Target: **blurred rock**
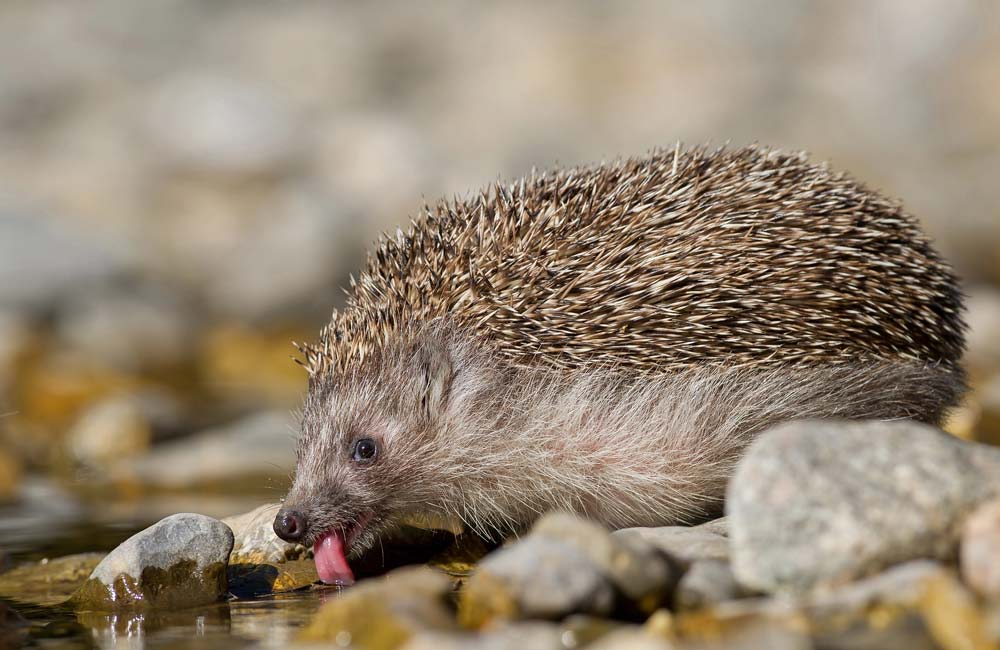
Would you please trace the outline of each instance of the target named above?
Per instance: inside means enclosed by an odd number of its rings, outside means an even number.
[[[742,459],[729,485],[726,502],[735,575],[741,584],[751,589],[800,592],[818,586],[841,583],[910,559],[954,557],[961,523],[968,512],[1000,490],[1000,449],[964,442],[928,426],[909,421],[875,422],[800,421],[780,425],[762,434]]]
[[[259,408],[262,400],[275,405],[298,406],[307,388],[308,373],[292,360],[297,353],[292,344],[293,340],[307,340],[305,331],[302,337],[290,332],[262,333],[239,327],[223,327],[210,332],[204,345],[202,368],[207,384],[218,397],[234,404]]]
[[[747,593],[737,582],[728,562],[717,559],[701,559],[693,562],[680,580],[674,593],[674,606],[680,610],[692,610],[743,597]]]
[[[83,553],[52,559],[47,559],[18,567],[0,575],[0,597],[41,606],[51,606],[65,602],[87,579],[104,557],[103,553]]]
[[[675,526],[623,529],[612,533],[616,537],[642,540],[682,563],[686,564],[705,559],[727,560],[729,556],[729,542],[727,538],[713,531],[721,529],[714,523],[711,527],[697,526],[693,527]]]
[[[531,535],[486,556],[466,583],[460,595],[459,619],[465,627],[480,628],[494,620],[539,619],[558,620],[574,612],[606,617],[614,610],[615,590],[600,568],[574,545],[548,537]]]
[[[278,97],[251,82],[244,82],[225,74],[197,73],[182,73],[164,81],[151,97],[144,125],[146,139],[164,161],[178,171],[199,174],[218,174],[237,178],[283,174],[304,155],[304,141],[296,131],[294,118]]]
[[[222,521],[232,529],[234,534],[234,545],[230,560],[230,564],[243,563],[254,564],[277,563],[304,558],[309,550],[300,545],[285,542],[276,536],[273,530],[273,521],[282,504],[265,504],[249,512],[222,519]]]
[[[679,578],[679,567],[658,551],[657,546],[639,536],[611,534],[600,525],[569,514],[556,512],[545,515],[531,527],[530,536],[547,538],[564,542],[581,552],[608,577],[620,593],[648,614],[655,610],[669,594]]]
[[[100,401],[87,408],[67,433],[66,443],[71,457],[78,463],[91,467],[108,467],[121,462],[126,462],[146,452],[149,448],[152,436],[150,423],[135,400],[127,397],[116,397]]]
[[[129,372],[176,366],[189,362],[195,349],[197,320],[191,306],[177,296],[160,289],[144,287],[114,292],[89,293],[75,298],[62,308],[58,328],[62,342],[69,347],[117,368]]]
[[[293,322],[297,319],[315,320],[328,317],[339,286],[348,272],[352,272],[363,258],[359,253],[360,246],[336,201],[318,187],[302,185],[257,197],[251,213],[240,215],[223,239],[203,251],[210,256],[194,267],[200,274],[194,281],[193,288],[202,294],[213,311],[243,320]],[[185,245],[190,232],[182,232],[180,244]]]
[[[11,407],[9,395],[14,386],[16,378],[15,374],[19,363],[27,353],[33,340],[30,321],[20,313],[12,310],[0,310],[0,419],[4,416]]]
[[[967,337],[967,351],[965,358],[968,365],[974,373],[986,376],[993,374],[1000,374],[1000,289],[986,285],[974,287],[968,290],[966,319],[969,326]],[[995,245],[1000,249],[1000,241],[995,241]]]
[[[447,600],[452,584],[443,574],[424,567],[399,569],[390,573],[383,578],[361,582],[323,605],[300,635],[299,640],[306,642],[333,642],[342,647],[353,646],[368,648],[399,648],[419,633],[436,630],[452,630],[456,627]]]
[[[1000,499],[994,499],[978,507],[965,521],[961,540],[960,553],[961,574],[965,582],[983,597],[1000,601]]]
[[[22,471],[22,467],[19,460],[2,447],[0,447],[0,503],[9,502],[14,500],[18,497],[20,490],[20,482]]]
[[[152,449],[149,454],[116,468],[114,478],[137,481],[141,484],[166,488],[188,488],[213,484],[237,489],[236,485],[249,481],[262,482],[271,477],[284,479],[294,467],[295,457],[294,423],[288,413],[265,411],[245,417],[224,427],[204,431],[190,437],[164,443]]]
[[[30,216],[0,211],[0,309],[17,309],[48,310],[86,287],[100,286],[113,278],[125,275],[130,270],[129,254],[121,245],[101,240],[92,235],[77,232],[54,220],[38,215]]]
[[[74,597],[75,606],[99,611],[134,608],[175,608],[209,603],[219,599],[226,591],[226,565],[233,546],[233,535],[229,527],[215,519],[192,513],[181,513],[166,518],[129,538],[103,559]]]

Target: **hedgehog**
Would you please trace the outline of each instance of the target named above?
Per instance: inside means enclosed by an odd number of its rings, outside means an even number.
[[[808,156],[755,146],[735,149],[678,146],[639,157],[531,176],[424,209],[407,230],[384,236],[316,343],[299,346],[309,377],[293,483],[273,526],[279,538],[313,547],[319,577],[326,583],[353,583],[349,559],[371,547],[398,522],[416,517],[449,517],[487,539],[518,532],[549,509],[574,512],[613,528],[693,523],[718,515],[733,467],[756,434],[778,422],[797,418],[912,419],[937,425],[963,394],[964,311],[957,278],[902,206]]]

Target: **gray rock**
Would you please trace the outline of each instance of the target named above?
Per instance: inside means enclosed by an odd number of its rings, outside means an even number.
[[[764,591],[804,591],[816,586],[847,581],[914,558],[953,558],[962,520],[969,511],[1000,488],[1000,449],[964,442],[928,426],[906,421],[861,423],[804,421],[783,424],[765,433],[752,445],[738,467],[728,488],[727,503],[734,572],[743,586]]]
[[[0,211],[0,308],[27,309],[50,309],[68,296],[84,287],[99,286],[118,276],[126,274],[132,267],[127,254],[119,245],[97,239],[92,235],[76,232],[55,220],[35,215],[29,217]]]
[[[530,535],[559,540],[571,545],[590,559],[611,581],[623,595],[634,603],[643,603],[645,608],[651,612],[669,594],[679,577],[679,568],[641,536],[619,535],[612,534],[600,525],[566,513],[550,513],[539,520],[531,529]]]
[[[212,518],[192,513],[181,513],[166,518],[129,538],[103,559],[74,597],[80,605],[96,609],[109,609],[135,607],[176,607],[201,604],[217,600],[226,592],[226,565],[233,546],[233,533],[225,524]]]
[[[1000,499],[994,499],[980,506],[969,516],[964,525],[960,547],[960,564],[962,576],[965,582],[982,596],[989,599],[1000,600]]]
[[[642,540],[684,564],[689,564],[698,560],[708,559],[727,560],[729,556],[729,542],[727,538],[705,527],[666,526],[665,527],[631,528],[615,531],[612,536],[624,539],[629,538]]]
[[[249,512],[225,518],[221,520],[232,529],[234,534],[234,545],[230,560],[230,564],[243,563],[256,564],[275,563],[304,558],[309,550],[300,545],[286,542],[277,537],[273,531],[273,522],[281,504],[265,504]]]
[[[70,301],[61,311],[58,329],[62,343],[109,365],[128,371],[138,371],[182,364],[192,356],[197,339],[195,332],[197,324],[191,315],[196,312],[180,298],[161,288],[141,287],[129,293],[122,291],[89,294]]]
[[[241,82],[226,76],[185,73],[169,79],[158,88],[151,98],[145,121],[145,136],[161,160],[183,171],[241,177],[280,174],[304,154],[304,142],[296,132],[294,120],[277,96],[256,85]]]
[[[487,555],[469,579],[462,595],[462,620],[467,626],[478,627],[495,619],[520,618],[557,620],[574,612],[603,616],[610,614],[614,607],[615,593],[614,587],[598,566],[572,544],[541,536],[530,536]]]
[[[695,609],[743,597],[746,593],[737,582],[729,563],[718,559],[703,559],[694,561],[685,573],[678,584],[674,594],[674,603],[678,609],[687,610]]]
[[[149,485],[165,487],[188,487],[210,482],[245,480],[287,475],[294,468],[294,423],[287,412],[260,412],[221,428],[204,431],[191,437],[162,444],[143,457],[117,470],[115,476],[134,479]]]
[[[729,529],[728,519],[725,517],[720,517],[694,527],[699,530],[716,534],[724,537],[728,537]]]

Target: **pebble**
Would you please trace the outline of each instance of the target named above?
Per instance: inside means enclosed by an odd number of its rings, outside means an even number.
[[[420,633],[437,630],[449,631],[456,629],[453,613],[447,602],[451,589],[451,582],[444,574],[425,567],[407,567],[390,572],[382,578],[363,581],[324,604],[300,635],[298,640],[306,642],[332,642],[342,647],[383,648],[398,648]]]
[[[1000,449],[962,441],[928,426],[909,421],[873,422],[800,421],[783,424],[764,433],[752,446],[737,468],[728,488],[727,503],[734,574],[743,586],[754,590],[799,592],[855,579],[909,559],[954,557],[962,520],[969,511],[1000,489]]]
[[[192,513],[180,513],[168,517],[129,538],[110,553],[94,570],[87,581],[73,597],[77,605],[85,609],[110,610],[122,608],[175,608],[214,602],[227,592],[226,567],[233,544],[233,534],[229,527],[216,519]]]
[[[960,564],[963,580],[983,597],[1000,601],[1000,499],[993,499],[978,507],[965,521],[960,547]]]
[[[530,531],[530,536],[548,538],[564,542],[581,552],[611,581],[620,593],[647,613],[654,611],[668,595],[679,578],[679,568],[659,551],[657,546],[640,536],[612,534],[600,525],[566,513],[549,513],[537,521]]]
[[[717,559],[701,559],[693,562],[680,580],[674,593],[674,604],[678,610],[692,610],[743,597],[747,594],[739,585],[728,562]]]
[[[0,597],[16,601],[42,606],[53,606],[65,602],[88,578],[105,556],[101,553],[82,553],[44,560],[20,566],[0,574]]]
[[[603,572],[587,555],[570,544],[548,537],[530,535],[488,555],[468,580],[460,595],[459,620],[466,627],[479,628],[493,620],[530,619],[546,619],[557,620],[575,612],[606,617],[614,610],[615,589]]]
[[[624,539],[636,539],[641,540],[680,562],[686,564],[705,559],[727,560],[729,556],[729,539],[712,529],[699,526],[692,527],[678,526],[667,526],[663,527],[641,527],[624,529],[614,532],[612,536]]]
[[[229,526],[234,534],[234,546],[229,560],[230,564],[254,564],[277,563],[304,558],[309,551],[301,545],[286,542],[277,537],[273,530],[273,521],[282,504],[266,504],[248,512],[222,519],[222,522]]]

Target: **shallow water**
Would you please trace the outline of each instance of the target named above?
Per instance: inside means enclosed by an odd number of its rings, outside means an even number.
[[[166,612],[116,613],[75,612],[69,608],[40,606],[0,597],[0,649],[11,647],[44,648],[187,648],[258,646],[265,647],[284,647],[324,601],[337,595],[340,589],[332,587],[246,599],[235,599],[204,606]],[[160,508],[137,507],[132,516],[108,523],[95,523],[88,508],[65,507],[56,512],[27,509],[23,505],[0,507],[0,541],[5,569],[50,558],[95,551],[108,552],[130,536],[157,520]],[[231,510],[245,505],[238,503],[222,507]]]

